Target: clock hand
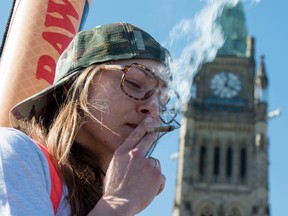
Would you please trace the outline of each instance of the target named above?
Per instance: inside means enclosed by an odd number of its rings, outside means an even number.
[[[228,79],[228,74],[225,73],[225,75],[224,80],[225,78],[224,83],[225,81],[224,86],[224,87],[228,87],[229,77]]]
[[[230,83],[229,81],[227,87],[232,90],[238,91],[239,89],[239,85],[236,83],[230,80]]]

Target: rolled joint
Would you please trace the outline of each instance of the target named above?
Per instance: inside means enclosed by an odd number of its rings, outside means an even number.
[[[160,132],[170,132],[174,130],[175,130],[175,126],[170,125],[168,126],[152,127],[147,129],[147,132],[148,134]]]

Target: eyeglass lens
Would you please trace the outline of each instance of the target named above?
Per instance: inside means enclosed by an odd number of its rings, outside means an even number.
[[[122,78],[122,84],[121,86],[123,91],[129,96],[137,100],[143,100],[148,98],[152,96],[159,87],[159,79],[152,73],[144,68],[137,65],[132,65],[126,72]],[[160,114],[161,119],[164,123],[169,124],[174,120],[177,114],[177,109],[179,105],[179,97],[175,91],[171,89],[166,87],[167,88],[161,88],[159,92]]]
[[[143,100],[148,98],[153,95],[157,88],[159,83],[156,77],[151,73],[150,73],[144,69],[136,65],[132,65],[127,71],[124,76],[122,81],[123,83],[123,89],[127,94],[135,99]]]

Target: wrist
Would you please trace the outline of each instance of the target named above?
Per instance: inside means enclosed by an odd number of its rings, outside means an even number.
[[[99,216],[97,215],[106,216],[114,215],[117,216],[132,216],[134,215],[131,206],[130,202],[126,199],[121,198],[113,196],[103,196],[98,202],[91,212],[87,215],[90,216]]]

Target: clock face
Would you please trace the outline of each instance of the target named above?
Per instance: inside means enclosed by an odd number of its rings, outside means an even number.
[[[226,99],[232,98],[238,95],[241,90],[242,86],[241,82],[239,78],[236,74],[229,72],[221,72],[216,74],[212,77],[212,78],[210,82],[210,89],[215,96],[223,98],[228,98]]]

